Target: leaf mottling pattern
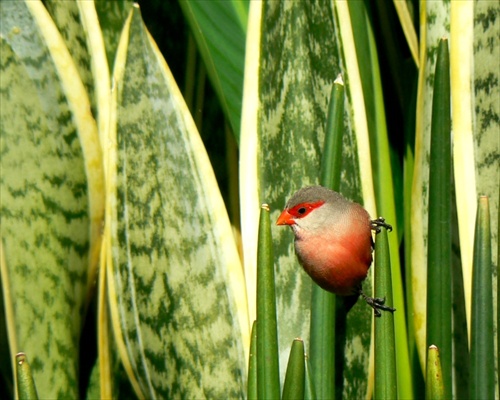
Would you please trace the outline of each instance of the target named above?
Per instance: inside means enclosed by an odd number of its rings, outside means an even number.
[[[341,60],[340,42],[335,28],[333,10],[328,2],[286,2],[267,2],[263,4],[261,53],[259,77],[260,83],[259,93],[258,132],[259,152],[257,156],[260,191],[258,201],[270,204],[272,208],[272,218],[276,219],[287,199],[299,188],[319,182],[320,167],[329,98],[334,79],[341,72],[348,83],[348,71],[344,70]],[[291,341],[298,335],[308,341],[311,281],[299,265],[294,253],[292,232],[281,227],[273,227],[273,234],[275,245],[277,300],[282,372],[286,361]],[[346,97],[347,111],[345,128],[341,193],[353,199],[360,201],[360,188],[356,140],[347,116],[350,112],[349,96]]]
[[[0,6],[1,24],[0,106],[1,158],[0,193],[1,235],[4,245],[7,270],[1,281],[9,284],[15,325],[8,327],[16,343],[10,343],[12,353],[23,351],[29,356],[39,396],[43,398],[76,398],[78,391],[78,347],[87,275],[89,232],[87,189],[83,157],[72,115],[52,59],[34,21],[23,2],[2,2]]]
[[[87,46],[85,32],[81,22],[77,2],[62,2],[49,0],[44,3],[58,28],[66,44],[71,50],[71,54],[74,60],[81,78],[84,84],[92,104],[93,116],[97,115],[94,93],[93,79],[91,71],[89,52]]]
[[[500,8],[497,1],[476,1],[474,8],[474,79],[472,83],[475,97],[474,111],[475,115],[474,138],[476,165],[476,183],[478,195],[487,195],[489,199],[491,216],[492,248],[497,248],[498,244],[497,230],[499,206],[499,201],[500,161],[500,75],[499,71],[500,49]],[[498,266],[497,252],[493,251],[493,264]]]
[[[146,398],[242,398],[245,367],[243,333],[236,314],[246,310],[237,310],[232,290],[242,290],[229,286],[228,275],[231,263],[241,268],[227,217],[217,219],[215,207],[223,207],[222,199],[208,185],[217,185],[196,131],[169,73],[158,57],[136,7],[131,20],[128,46],[123,75],[117,78],[117,174],[116,209],[113,218],[116,229],[112,234],[115,285],[121,331],[134,373]]]

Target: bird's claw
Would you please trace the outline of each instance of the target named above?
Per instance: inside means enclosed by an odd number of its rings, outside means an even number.
[[[390,224],[386,223],[384,218],[382,217],[378,217],[377,219],[371,220],[371,229],[375,231],[376,233],[380,233],[382,227],[386,228],[388,231],[392,231],[392,227]]]
[[[366,296],[362,291],[361,293],[362,297],[363,297],[367,304],[371,306],[372,307],[374,311],[375,317],[381,317],[382,314],[381,314],[380,310],[387,311],[391,312],[392,313],[396,311],[396,309],[385,305],[385,296],[384,298],[370,297]]]

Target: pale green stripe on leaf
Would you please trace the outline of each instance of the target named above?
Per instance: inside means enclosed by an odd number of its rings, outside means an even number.
[[[409,1],[393,0],[394,6],[397,13],[409,48],[413,59],[418,69],[419,65],[419,46],[417,34],[413,22],[412,10],[410,10],[411,2]]]
[[[2,218],[1,233],[4,244],[5,266],[2,270],[2,282],[9,282],[13,323],[8,325],[13,354],[21,350],[29,356],[39,395],[43,398],[76,397],[78,384],[78,345],[87,283],[88,253],[91,240],[98,244],[97,236],[89,240],[89,228],[91,221],[97,214],[87,209],[92,206],[92,188],[87,188],[86,168],[92,174],[98,171],[98,156],[92,146],[93,135],[97,133],[85,91],[67,50],[50,18],[40,2],[1,2],[0,9],[2,19],[1,32],[1,75],[1,168]],[[75,103],[75,96],[81,99]]]
[[[119,319],[118,339],[125,343],[128,361],[145,397],[160,397],[215,398],[243,396],[249,333],[245,294],[242,271],[227,215],[207,156],[192,120],[168,68],[144,27],[138,7],[134,7],[129,32],[124,32],[115,64],[116,150],[116,190],[111,195],[111,226],[113,269],[112,314]]]
[[[240,166],[239,170],[241,227],[245,279],[248,302],[250,320],[256,320],[256,276],[257,252],[258,224],[256,220],[254,210],[258,210],[261,204],[259,200],[259,179],[257,169],[257,151],[259,138],[257,133],[259,98],[259,69],[262,14],[263,2],[253,1],[250,5],[249,20],[247,36],[245,66],[244,94],[242,108],[242,117],[240,141],[240,147],[246,151],[240,151]]]
[[[87,108],[89,100],[93,116],[98,120],[98,127],[101,143],[95,141],[96,137],[95,127],[92,126],[90,140],[83,139],[84,147],[90,149],[86,152],[91,152],[88,168],[90,167],[93,172],[89,172],[89,184],[96,202],[93,208],[97,214],[92,229],[93,241],[88,280],[90,286],[95,284],[100,245],[96,241],[100,242],[104,203],[103,165],[101,148],[105,143],[102,138],[106,133],[109,122],[109,94],[110,82],[103,41],[93,2],[60,2],[51,0],[44,3],[58,29],[67,48],[71,50],[71,56],[77,71],[71,68],[65,68],[59,72],[63,79],[64,74],[68,75],[69,97],[73,93],[78,107]],[[75,73],[79,74],[85,88],[76,88],[72,80]],[[87,91],[85,95],[77,94],[83,90]],[[82,135],[87,136],[84,129]]]
[[[106,149],[108,144],[109,137],[110,99],[110,92],[111,86],[109,69],[104,40],[103,33],[100,26],[94,2],[83,1],[78,3],[82,26],[86,33],[85,37],[87,41],[88,51],[90,55],[91,59],[90,65],[95,93],[96,115],[100,140],[102,149]],[[103,165],[107,166],[107,152],[103,152]]]
[[[46,0],[44,4],[58,29],[66,45],[71,51],[72,56],[89,97],[91,101],[93,114],[96,115],[96,104],[94,94],[94,84],[90,65],[91,59],[85,32],[81,22],[81,16],[78,5],[76,1],[66,1]],[[90,5],[94,2],[86,1]]]
[[[115,0],[111,1],[105,0],[96,0],[94,3],[103,37],[105,46],[108,66],[110,75],[112,72],[118,45],[125,22],[133,5],[133,1],[127,0]]]

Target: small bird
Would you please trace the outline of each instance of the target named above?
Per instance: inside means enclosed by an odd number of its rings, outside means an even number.
[[[310,186],[301,189],[292,196],[277,220],[276,225],[289,225],[295,236],[295,249],[299,262],[312,279],[321,287],[340,296],[353,296],[354,300],[350,306],[354,305],[360,294],[373,309],[376,317],[381,316],[380,310],[395,312],[394,308],[385,305],[385,299],[368,297],[363,293],[361,284],[366,277],[372,261],[373,241],[371,230],[379,232],[381,226],[390,230],[393,228],[381,218],[372,221],[367,211],[360,205],[347,199],[340,194],[334,191],[321,186]]]

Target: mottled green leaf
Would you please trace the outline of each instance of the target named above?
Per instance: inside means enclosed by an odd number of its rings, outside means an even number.
[[[346,118],[344,127],[341,181],[340,191],[349,198],[361,202],[365,194],[365,204],[373,213],[374,203],[371,186],[369,155],[366,128],[363,145],[359,151],[359,139],[355,133],[359,126],[354,120],[365,117],[352,114],[355,107],[350,106],[357,96],[350,84],[349,69],[340,57],[342,51],[337,23],[342,20],[329,3],[319,2],[284,2],[251,3],[248,28],[247,59],[241,143],[241,173],[242,229],[247,290],[250,297],[249,304],[253,303],[255,264],[256,223],[254,211],[262,201],[271,205],[271,219],[275,221],[286,200],[298,188],[319,182],[321,154],[323,148],[328,106],[333,81],[340,72],[347,81]],[[281,365],[285,365],[288,355],[286,350],[293,338],[299,336],[307,340],[309,336],[309,310],[311,302],[311,281],[297,262],[293,248],[293,234],[287,229],[275,226],[273,233],[275,248],[278,316]],[[348,321],[346,353],[346,377],[345,396],[363,397],[367,391],[370,329],[370,313],[365,307],[355,306],[348,316],[358,323],[354,329]],[[366,175],[360,179],[360,169]]]
[[[110,187],[112,264],[109,269],[110,297],[113,324],[122,360],[139,397],[235,398],[244,396],[246,361],[250,336],[242,270],[228,218],[207,156],[190,115],[168,68],[142,22],[139,8],[135,6],[122,34],[115,63],[112,116],[110,147]]]
[[[95,8],[98,15],[100,25],[105,44],[108,65],[110,75],[112,72],[116,53],[123,26],[133,4],[133,1],[129,0],[115,0],[111,1],[107,0],[95,0]]]
[[[89,100],[76,68],[66,47],[49,16],[40,2],[2,2],[0,6],[1,26],[1,130],[1,228],[3,261],[1,270],[4,295],[8,317],[9,343],[12,355],[22,350],[30,356],[32,372],[41,398],[78,397],[78,346],[87,289],[87,270],[96,262],[100,241],[99,234],[103,211],[103,175],[96,124],[90,112]]]
[[[476,194],[488,196],[490,206],[492,241],[492,249],[498,248],[499,242],[498,233],[500,189],[500,145],[499,141],[500,123],[500,69],[498,68],[500,56],[500,48],[498,44],[500,39],[500,5],[494,1],[476,1],[474,5],[474,38],[473,43],[474,65],[474,75],[470,77],[473,90],[474,103],[470,106],[473,111],[474,156],[475,162]],[[500,261],[494,251],[492,257],[493,266],[498,266]]]
[[[96,105],[94,95],[94,82],[91,70],[91,59],[87,45],[86,33],[82,26],[80,12],[76,1],[66,1],[46,0],[44,4],[62,36],[67,47],[71,49],[71,55],[77,67],[80,76],[85,86],[87,92],[92,104],[92,110],[95,117],[96,114]]]

